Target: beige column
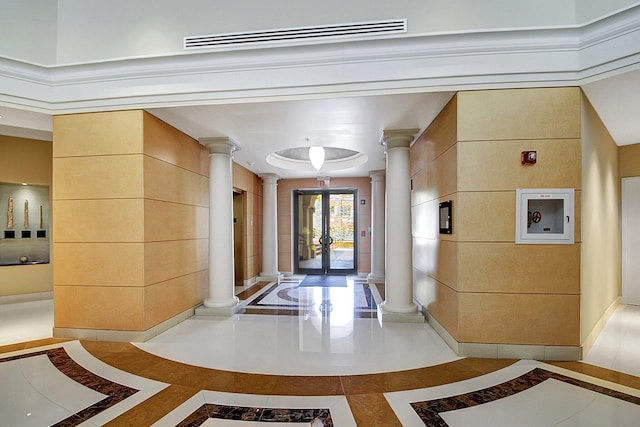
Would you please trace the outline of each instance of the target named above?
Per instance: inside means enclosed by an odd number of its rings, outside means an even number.
[[[196,308],[196,315],[203,315],[230,316],[239,310],[239,301],[235,294],[234,258],[233,237],[233,195],[232,154],[238,147],[230,138],[204,138],[199,141],[209,149],[210,156],[209,173],[209,192],[210,196],[209,213],[209,276],[208,297],[203,301],[204,307]]]
[[[372,187],[371,190],[371,271],[368,277],[368,283],[384,283],[385,273],[385,198],[385,170],[379,170],[370,172],[371,182]]]
[[[278,281],[282,275],[278,270],[278,249],[277,214],[277,185],[278,175],[270,173],[258,175],[263,181],[263,220],[262,243],[262,271],[258,280]]]
[[[424,318],[418,311],[413,299],[413,292],[411,208],[410,153],[410,145],[417,133],[418,129],[407,129],[403,130],[384,130],[381,141],[387,146],[386,167],[386,227],[385,234],[386,240],[385,251],[385,300],[378,307],[379,318],[383,321],[410,322],[423,322]]]

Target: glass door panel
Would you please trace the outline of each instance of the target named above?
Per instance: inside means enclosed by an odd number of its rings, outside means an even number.
[[[354,213],[355,201],[355,192],[348,193],[329,193],[329,222],[328,226],[329,234],[329,272],[355,271],[355,217]]]
[[[296,255],[298,270],[308,274],[321,274],[323,270],[322,249],[321,243],[323,230],[322,217],[322,194],[319,192],[296,192],[296,227],[298,239]]]
[[[352,274],[356,272],[356,242],[355,235],[356,225],[355,206],[356,194],[355,190],[299,190],[294,193],[294,223],[297,239],[297,243],[294,248],[294,255],[295,263],[294,272],[306,274]]]

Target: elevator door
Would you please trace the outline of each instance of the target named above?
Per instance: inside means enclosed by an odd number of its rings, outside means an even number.
[[[295,218],[295,226],[297,242],[294,246],[295,272],[305,274],[355,274],[357,270],[357,241],[355,233],[357,229],[356,202],[356,190],[297,190],[294,194]]]

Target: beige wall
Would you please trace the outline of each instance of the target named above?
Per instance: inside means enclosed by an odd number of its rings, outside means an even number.
[[[58,116],[54,118],[53,166],[54,306],[54,323],[56,329],[144,331],[198,304],[204,299],[207,279],[208,197],[208,151],[197,142],[143,111],[128,111]]]
[[[277,208],[278,212],[278,268],[280,272],[289,273],[293,272],[293,252],[291,230],[292,232],[292,189],[310,189],[319,188],[317,180],[313,179],[289,179],[279,180],[277,188],[278,200]],[[329,188],[355,188],[359,191],[357,195],[358,211],[358,228],[356,232],[358,240],[358,272],[362,274],[370,272],[371,264],[371,236],[369,231],[371,224],[371,179],[367,177],[360,178],[331,178]],[[361,231],[365,231],[365,237],[361,237]],[[366,202],[360,205],[361,200]]]
[[[27,182],[32,184],[51,185],[52,179],[52,143],[48,141],[43,141],[4,136],[0,136],[0,182],[15,183]],[[10,266],[0,266],[0,296],[27,294],[53,291],[53,271],[52,264],[40,264],[42,265]],[[6,201],[0,201],[0,209],[6,209]],[[5,229],[0,224],[0,230]]]
[[[457,94],[412,148],[414,247],[414,282],[416,298],[457,341],[468,343],[516,344],[578,346],[580,342],[580,205],[581,196],[580,92],[577,88],[461,92]],[[515,192],[516,188],[575,188],[576,195],[576,243],[572,245],[515,245]],[[438,202],[453,200],[453,235],[438,235]],[[536,150],[539,162],[533,166],[520,165],[520,151]]]
[[[233,185],[236,190],[241,190],[244,194],[244,203],[243,246],[244,260],[241,264],[243,268],[242,279],[246,281],[251,280],[260,274],[262,267],[262,223],[263,193],[262,180],[256,175],[235,163],[233,165]]]
[[[594,328],[599,327],[600,319],[621,293],[620,214],[620,191],[618,163],[618,148],[587,98],[583,96],[582,115],[582,180],[583,184],[582,249],[581,274],[582,279],[581,292],[581,338],[582,342],[588,339]]]
[[[619,174],[621,178],[628,177],[633,177],[640,176],[640,143],[636,144],[618,147]]]

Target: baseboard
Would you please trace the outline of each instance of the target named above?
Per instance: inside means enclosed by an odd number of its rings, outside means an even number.
[[[587,336],[582,343],[582,358],[586,357],[589,352],[593,346],[597,338],[602,331],[604,327],[608,321],[615,311],[622,307],[622,299],[620,295],[607,309]]]
[[[53,337],[60,338],[100,341],[123,342],[145,342],[178,324],[194,315],[195,308],[191,308],[145,331],[98,330],[94,329],[66,328],[53,328]]]
[[[40,301],[45,300],[49,300],[53,299],[53,291],[48,291],[46,292],[40,292],[24,294],[10,295],[4,296],[0,296],[0,305],[27,302]]]
[[[576,346],[529,345],[525,344],[504,344],[482,343],[469,343],[457,341],[430,313],[426,312],[427,321],[457,355],[463,357],[489,358],[496,359],[524,359],[548,361],[573,361],[580,360],[582,355],[582,347]]]

